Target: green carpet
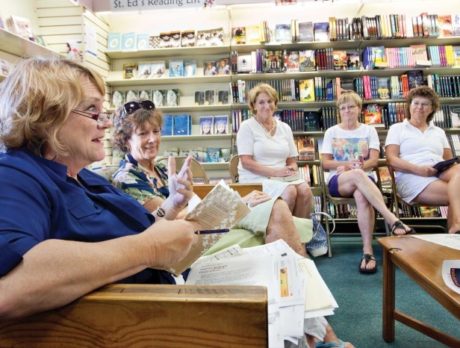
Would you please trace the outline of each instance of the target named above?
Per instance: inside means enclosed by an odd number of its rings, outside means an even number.
[[[386,343],[382,338],[382,254],[381,249],[377,242],[374,242],[374,250],[378,264],[378,272],[373,275],[363,275],[359,273],[358,267],[362,253],[361,241],[359,237],[347,237],[337,236],[332,238],[332,245],[333,257],[329,258],[326,256],[315,259],[318,269],[332,292],[339,306],[334,315],[327,318],[340,338],[352,342],[357,348],[391,347],[418,347],[422,348],[443,347],[446,346],[396,321],[395,338],[394,343]],[[460,321],[423,291],[420,287],[404,274],[398,270],[396,274],[396,307],[420,320],[424,321],[460,339]]]

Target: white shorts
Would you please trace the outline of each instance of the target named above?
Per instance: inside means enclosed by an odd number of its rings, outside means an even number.
[[[424,177],[417,175],[409,173],[398,173],[398,174],[395,180],[399,194],[404,201],[410,204],[428,185],[435,181],[440,180],[436,177]]]

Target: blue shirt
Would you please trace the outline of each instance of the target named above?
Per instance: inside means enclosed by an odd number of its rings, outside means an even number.
[[[23,149],[10,151],[0,155],[0,276],[6,274],[20,262],[24,254],[38,243],[48,239],[57,239],[87,242],[97,242],[142,232],[154,222],[154,217],[138,202],[114,187],[103,178],[85,169],[78,174],[79,182],[67,176],[67,167],[56,162],[47,160],[34,155],[28,151]],[[147,283],[174,283],[173,279],[167,272],[147,269],[122,281],[124,282]]]

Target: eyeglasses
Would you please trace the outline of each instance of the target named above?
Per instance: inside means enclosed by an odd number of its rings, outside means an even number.
[[[144,100],[139,102],[135,101],[127,102],[129,103],[124,104],[124,109],[127,115],[134,113],[138,109],[142,108],[146,110],[151,110],[155,109],[155,105],[152,101],[148,100]]]
[[[415,107],[419,107],[424,109],[432,106],[432,103],[422,103],[417,101],[413,101],[412,100],[411,105]]]
[[[106,112],[102,112],[96,113],[74,109],[71,111],[81,116],[87,117],[92,119],[96,121],[98,126],[103,126],[112,121],[112,114],[110,114]]]
[[[347,111],[352,110],[358,107],[359,106],[353,105],[344,105],[339,107],[339,111]]]

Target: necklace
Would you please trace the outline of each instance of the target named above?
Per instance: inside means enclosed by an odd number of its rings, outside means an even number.
[[[263,129],[266,136],[269,137],[273,137],[276,131],[276,126],[277,124],[275,119],[272,119],[272,126],[269,128],[268,128],[256,118],[256,120],[262,128]]]

